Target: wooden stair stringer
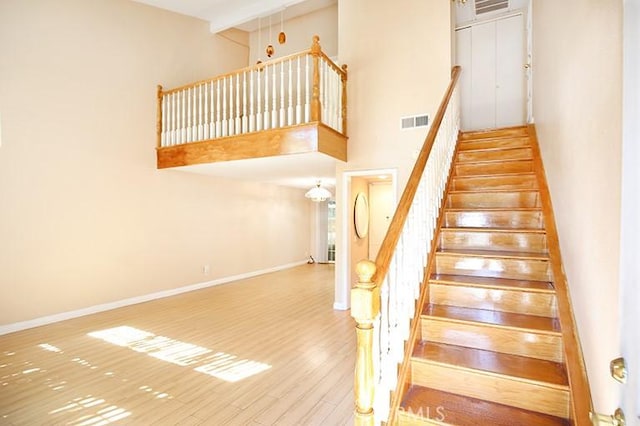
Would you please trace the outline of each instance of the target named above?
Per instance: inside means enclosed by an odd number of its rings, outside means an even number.
[[[551,198],[536,132],[535,126],[531,123],[527,128],[531,143],[533,153],[534,169],[538,177],[540,197],[549,248],[549,256],[556,294],[558,309],[558,314],[562,335],[565,360],[571,393],[570,420],[576,425],[591,425],[590,414],[593,410],[593,404],[583,356],[572,306],[568,283],[563,268],[558,235]]]

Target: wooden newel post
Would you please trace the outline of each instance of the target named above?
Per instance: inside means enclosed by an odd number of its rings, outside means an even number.
[[[373,407],[374,391],[373,342],[373,322],[380,310],[380,299],[379,288],[371,281],[376,271],[376,266],[374,262],[367,260],[361,260],[356,267],[356,272],[359,280],[351,291],[351,315],[356,321],[357,353],[356,358],[354,391],[355,397],[355,425],[362,426],[374,426],[374,412]]]
[[[342,99],[342,109],[341,113],[342,117],[342,131],[343,135],[347,136],[347,69],[347,65],[343,64],[341,68],[344,72],[341,78],[342,84],[342,91],[341,95]]]
[[[157,131],[157,147],[160,148],[162,141],[162,123],[163,119],[162,114],[163,89],[161,85],[157,85],[157,121],[156,125]]]
[[[319,42],[319,36],[315,35],[313,38],[313,42],[311,48],[312,62],[313,66],[312,85],[312,94],[310,110],[311,117],[310,118],[312,122],[316,121],[320,123],[321,119],[320,85],[320,64],[321,48]]]

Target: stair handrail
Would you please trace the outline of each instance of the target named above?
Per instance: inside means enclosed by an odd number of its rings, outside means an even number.
[[[157,85],[157,113],[156,126],[157,148],[184,144],[315,122],[321,123],[346,136],[346,103],[347,65],[339,66],[322,51],[319,38],[316,34],[309,49],[268,61],[262,62],[213,77],[169,89]]]
[[[457,84],[461,71],[461,66],[455,66],[452,70],[450,82],[434,118],[406,185],[375,261],[364,260],[359,262],[356,269],[358,280],[351,293],[351,314],[356,322],[356,359],[354,391],[355,401],[354,421],[356,425],[372,425],[387,421],[389,417],[390,397],[397,385],[398,364],[403,360],[411,324],[423,286],[431,241],[435,234],[436,224],[450,170],[459,130],[460,114]],[[389,271],[400,263],[411,270],[398,279],[389,277]],[[389,308],[394,306],[401,308],[392,313]],[[382,327],[387,327],[388,335],[384,334]],[[397,247],[403,242],[400,252]]]
[[[557,301],[557,311],[560,324],[565,362],[571,395],[570,407],[570,417],[574,425],[592,425],[590,415],[593,411],[593,403],[577,328],[573,312],[568,282],[563,266],[558,235],[549,188],[539,146],[535,125],[530,123],[527,128],[531,141],[533,153],[534,167],[540,187],[539,189],[549,251],[549,255]]]

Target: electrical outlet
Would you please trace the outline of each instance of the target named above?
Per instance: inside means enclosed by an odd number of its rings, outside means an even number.
[[[207,264],[202,267],[202,271],[203,275],[209,275],[210,273],[210,266],[211,265]]]

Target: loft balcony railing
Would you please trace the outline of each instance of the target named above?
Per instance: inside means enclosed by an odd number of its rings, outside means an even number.
[[[314,36],[312,45],[309,50],[248,67],[223,75],[167,90],[158,85],[157,98],[157,146],[159,150],[166,148],[223,138],[247,135],[258,132],[285,129],[312,123],[320,123],[346,138],[346,94],[347,66],[337,66],[321,49],[318,36]]]

